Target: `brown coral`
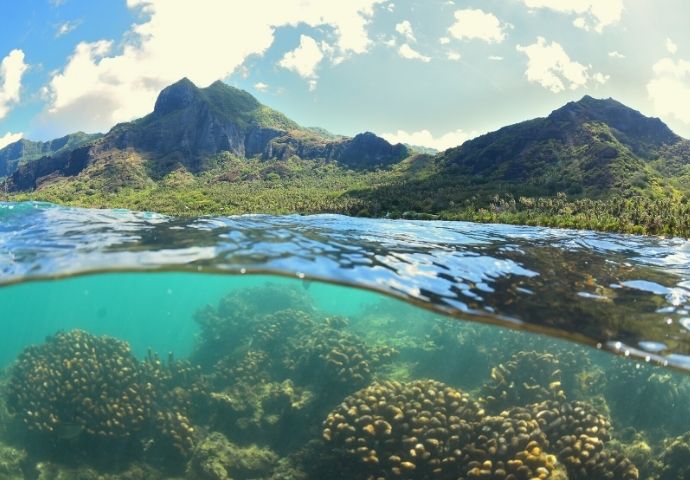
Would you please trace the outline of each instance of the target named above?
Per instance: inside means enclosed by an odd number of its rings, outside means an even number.
[[[623,480],[636,480],[639,476],[639,472],[633,463],[618,452],[606,448],[606,444],[610,439],[610,422],[606,417],[598,413],[594,407],[587,403],[578,401],[570,402],[547,401],[531,406],[532,412],[550,441],[551,449],[566,467],[570,478],[574,480],[596,478]]]
[[[500,415],[483,417],[476,427],[474,436],[470,443],[464,448],[470,460],[466,467],[467,477],[471,479],[548,479],[556,465],[556,458],[546,452],[548,445],[547,439],[529,410],[520,407],[504,411]]]
[[[26,348],[13,368],[9,385],[8,409],[20,419],[30,431],[38,432],[58,439],[85,434],[93,437],[108,438],[126,438],[138,431],[144,426],[150,414],[154,397],[153,386],[145,381],[137,361],[132,354],[128,344],[115,338],[94,336],[80,330],[61,332],[50,338],[43,344]]]
[[[500,364],[491,370],[491,380],[484,385],[483,392],[488,409],[493,412],[499,412],[506,408],[517,406],[523,406],[551,399],[564,400],[565,394],[561,385],[561,372],[558,358],[551,354],[530,351],[516,353],[507,362]]]
[[[376,383],[346,398],[344,402],[329,415],[324,423],[323,438],[330,447],[343,450],[353,461],[354,475],[360,474],[374,478],[457,478],[458,468],[464,461],[464,454],[461,448],[467,444],[473,433],[475,423],[483,414],[481,407],[466,394],[433,380],[422,380],[405,383],[395,382]]]

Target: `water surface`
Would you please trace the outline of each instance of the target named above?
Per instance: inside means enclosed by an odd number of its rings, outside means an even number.
[[[547,333],[617,352],[680,368],[690,368],[690,243],[682,239],[667,239],[548,228],[435,221],[416,221],[354,218],[337,215],[281,216],[252,215],[233,217],[184,219],[120,210],[96,210],[60,207],[43,203],[0,204],[0,283],[11,283],[100,271],[168,270],[229,273],[271,273],[306,279],[317,279],[377,290],[437,311],[463,318]]]

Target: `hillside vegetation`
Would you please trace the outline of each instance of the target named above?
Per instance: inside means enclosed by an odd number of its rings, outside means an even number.
[[[252,95],[219,82],[201,90],[185,78],[162,91],[151,114],[133,122],[117,125],[104,137],[92,139],[71,150],[21,163],[3,182],[7,197],[15,200],[36,199],[89,207],[120,207],[181,215],[260,213],[342,213],[350,215],[448,219],[529,224],[654,234],[690,236],[690,142],[673,133],[660,119],[646,117],[612,99],[599,100],[586,96],[577,102],[571,102],[544,117],[508,126],[437,154],[420,152],[401,145],[392,145],[372,133],[364,133],[351,138],[331,134],[319,128],[303,128],[284,115],[259,103]]]

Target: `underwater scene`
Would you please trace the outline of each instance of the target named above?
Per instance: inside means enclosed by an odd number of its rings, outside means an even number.
[[[377,293],[311,281],[270,276],[233,276],[185,273],[113,273],[10,285],[0,289],[3,318],[0,429],[0,479],[473,479],[520,480],[543,479],[690,479],[690,382],[686,375],[549,337],[493,326],[459,321]]]
[[[332,216],[294,217],[257,216],[184,219],[135,212],[74,209],[44,204],[0,204],[0,479],[381,480],[690,479],[690,313],[689,249],[687,241],[540,228],[448,222],[400,222]]]

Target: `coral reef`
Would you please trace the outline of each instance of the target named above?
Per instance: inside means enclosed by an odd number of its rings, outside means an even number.
[[[619,452],[632,461],[638,469],[640,479],[658,479],[658,473],[662,467],[658,453],[648,442],[644,435],[629,428],[620,434],[616,436],[621,438],[613,438],[607,445],[608,449]]]
[[[311,409],[314,398],[312,392],[295,386],[291,380],[280,382],[263,381],[258,383],[239,382],[224,391],[211,393],[211,409],[213,413],[210,423],[213,427],[225,433],[233,439],[240,442],[262,442],[282,452],[310,433],[306,426],[312,417]]]
[[[223,297],[216,306],[207,306],[196,312],[195,319],[200,328],[199,342],[191,358],[196,362],[206,367],[210,367],[228,353],[244,343],[255,334],[257,325],[273,323],[269,320],[264,321],[264,317],[283,311],[288,310],[310,314],[314,311],[313,301],[306,291],[296,286],[288,286],[268,283],[261,286],[245,288],[232,291]],[[264,327],[264,333],[270,336],[272,329]],[[272,338],[280,338],[276,334]]]
[[[271,474],[279,459],[277,454],[268,449],[254,445],[247,447],[240,447],[232,443],[221,433],[215,432],[207,436],[197,444],[188,465],[186,475],[191,480],[236,480],[264,478]]]
[[[68,466],[50,462],[40,462],[35,466],[35,471],[31,477],[37,480],[183,480],[177,477],[171,477],[162,473],[148,465],[141,463],[135,463],[129,466],[123,471],[107,473],[102,472],[88,465],[72,466]]]
[[[137,360],[126,342],[77,330],[58,333],[42,344],[27,348],[0,381],[0,465],[0,478],[131,480],[250,480],[392,480],[674,480],[690,478],[690,382],[663,370],[621,360],[597,359],[595,353],[555,342],[543,346],[544,338],[436,317],[430,328],[428,311],[406,319],[399,308],[376,303],[371,312],[351,319],[317,310],[306,288],[267,286],[232,291],[213,307],[205,307],[195,316],[201,332],[190,359],[160,358],[152,351]]]
[[[24,479],[23,467],[27,458],[27,453],[23,450],[7,445],[0,443],[0,478],[6,480],[19,480]]]
[[[346,330],[347,322],[343,317],[320,316],[306,311],[287,309],[247,319],[253,332],[246,339],[247,348],[238,348],[216,361],[209,375],[214,391],[210,396],[210,428],[222,432],[235,441],[265,442],[279,452],[307,439],[311,429],[317,429],[323,416],[344,396],[370,383],[374,378],[377,368],[391,360],[396,351],[384,345],[371,346]]]
[[[396,353],[395,349],[385,346],[371,347],[367,345],[356,336],[333,327],[329,324],[316,326],[309,335],[302,338],[296,350],[301,353],[292,368],[294,376],[299,383],[310,385],[318,384],[324,393],[331,392],[339,397],[341,392],[353,391],[371,383],[376,368],[392,359]]]
[[[38,432],[57,439],[75,437],[82,434],[94,437],[117,439],[127,438],[144,427],[150,415],[154,397],[153,386],[144,379],[138,363],[127,343],[110,337],[98,337],[79,330],[68,332],[61,332],[50,338],[44,344],[29,347],[23,351],[12,371],[8,391],[7,405],[11,413],[20,418],[29,431]]]
[[[634,480],[639,478],[639,472],[634,464],[619,452],[604,448],[610,437],[611,424],[608,419],[598,413],[594,407],[587,403],[579,401],[571,402],[561,402],[551,400],[532,405],[531,409],[541,428],[547,436],[552,450],[566,467],[570,479],[574,480],[596,478],[603,478],[621,480]]]
[[[468,395],[439,382],[428,380],[421,380],[407,383],[391,382],[376,383],[346,398],[340,406],[330,413],[324,423],[323,438],[331,449],[342,450],[351,460],[353,478],[390,478],[457,478],[458,468],[464,461],[464,454],[461,449],[472,437],[475,424],[483,414],[481,406],[470,399]]]
[[[644,430],[657,439],[682,434],[690,428],[690,400],[690,383],[685,376],[656,368],[646,364],[615,358],[607,370],[607,377],[604,388],[604,392],[610,406],[612,417],[619,424],[632,426],[638,430]]]
[[[95,463],[110,464],[117,455],[127,458],[144,457],[153,463],[182,464],[193,448],[196,431],[187,415],[204,404],[200,401],[206,394],[199,370],[185,362],[175,361],[171,356],[167,364],[163,364],[152,352],[143,363],[135,359],[127,343],[107,336],[94,336],[80,330],[57,333],[42,344],[25,349],[12,369],[7,390],[7,404],[9,411],[31,438],[28,444],[35,450],[46,449],[83,460],[89,458]]]
[[[246,352],[240,357],[233,355],[228,355],[220,359],[214,366],[210,378],[214,387],[221,389],[241,381],[253,384],[269,381],[271,360],[269,356],[265,351],[259,350],[251,350]]]
[[[512,356],[507,362],[499,364],[491,370],[490,381],[485,384],[482,391],[486,401],[487,408],[493,412],[499,412],[506,408],[517,406],[523,406],[551,399],[564,400],[565,396],[561,383],[561,372],[558,358],[551,354],[532,351],[525,352],[521,351]]]
[[[196,433],[190,417],[202,418],[207,414],[210,389],[205,378],[202,374],[200,367],[192,365],[188,360],[179,361],[175,359],[173,355],[169,354],[167,363],[163,363],[158,356],[149,350],[147,358],[141,365],[143,376],[152,387],[154,405],[153,412],[153,423],[155,430],[159,433],[155,438],[157,448],[167,449],[171,448],[184,459],[190,454],[194,444]]]
[[[658,480],[673,480],[686,479],[690,478],[690,431],[683,435],[666,441],[664,447],[661,457],[661,466]]]
[[[546,453],[548,442],[538,423],[527,409],[517,407],[506,411],[496,416],[487,416],[481,419],[475,427],[473,438],[467,445],[463,445],[462,449],[467,452],[469,462],[460,467],[469,479],[548,479],[556,466],[556,457]]]
[[[522,407],[512,407],[494,415],[486,414],[481,401],[474,401],[466,394],[438,382],[428,380],[404,383],[394,382],[376,383],[349,396],[324,421],[323,438],[331,454],[343,452],[339,465],[349,458],[353,476],[372,478],[458,478],[459,473],[467,478],[490,479],[546,479],[567,472],[568,478],[574,480],[597,478],[616,480],[637,480],[640,474],[634,464],[619,452],[605,447],[610,438],[610,422],[590,405],[581,401],[568,402],[552,399]]]

